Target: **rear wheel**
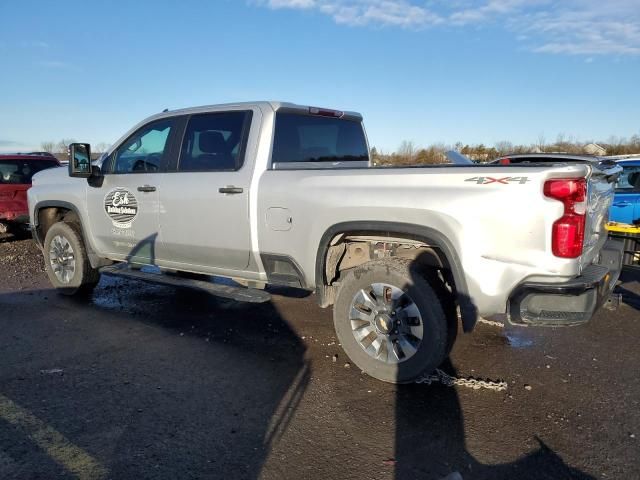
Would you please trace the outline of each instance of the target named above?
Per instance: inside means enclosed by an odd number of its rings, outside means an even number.
[[[45,268],[52,285],[61,293],[67,295],[90,292],[98,283],[100,276],[99,272],[91,267],[81,235],[79,226],[73,223],[59,222],[50,227],[45,237],[44,246]]]
[[[440,300],[422,272],[412,266],[411,261],[402,259],[385,259],[367,263],[353,269],[346,274],[334,305],[334,323],[337,335],[346,353],[356,365],[368,374],[382,381],[394,383],[405,383],[412,382],[424,373],[429,373],[442,363],[448,352],[449,338],[447,320]]]

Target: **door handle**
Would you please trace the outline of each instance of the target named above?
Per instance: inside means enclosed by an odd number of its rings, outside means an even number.
[[[621,202],[617,202],[613,203],[613,206],[621,207],[626,206],[628,206],[632,204],[629,202],[623,201]]]
[[[239,187],[231,186],[228,186],[224,187],[220,187],[219,189],[219,193],[228,194],[238,194],[243,193],[243,188]]]
[[[156,187],[155,186],[145,185],[143,186],[136,187],[139,192],[152,192],[156,191]]]

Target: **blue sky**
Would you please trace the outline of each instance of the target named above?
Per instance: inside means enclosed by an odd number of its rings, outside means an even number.
[[[640,4],[639,0],[564,0],[558,3],[545,0],[306,0],[60,1],[0,0],[0,152],[34,149],[43,141],[73,138],[79,141],[112,143],[131,126],[150,114],[169,108],[247,100],[270,99],[359,111],[364,115],[371,144],[388,151],[409,139],[422,146],[437,142],[494,143],[503,139],[518,143],[535,143],[541,134],[550,142],[560,133],[585,141],[640,133]]]

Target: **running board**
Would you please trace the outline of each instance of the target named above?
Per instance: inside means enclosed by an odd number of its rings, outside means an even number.
[[[215,296],[244,302],[255,303],[263,303],[271,300],[271,295],[267,292],[263,290],[219,284],[207,281],[167,275],[162,273],[152,273],[130,268],[125,264],[104,267],[100,269],[100,273],[110,276],[114,276],[137,280],[149,283],[160,284],[178,287],[184,287],[196,289],[209,293]]]

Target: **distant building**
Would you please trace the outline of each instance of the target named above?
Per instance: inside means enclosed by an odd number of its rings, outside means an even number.
[[[583,147],[585,153],[598,156],[603,156],[607,153],[606,149],[599,145],[595,143],[589,143]]]

